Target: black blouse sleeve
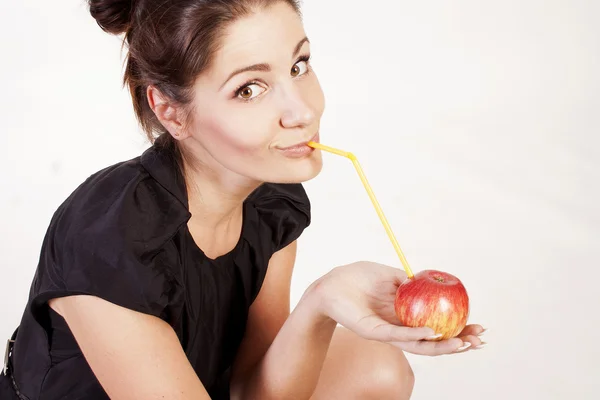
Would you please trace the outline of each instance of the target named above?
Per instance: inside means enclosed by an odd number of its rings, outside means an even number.
[[[271,243],[271,251],[273,253],[285,247],[300,237],[303,232],[311,223],[311,215],[310,202],[304,188],[301,184],[277,184],[265,183],[258,188],[252,196],[255,206],[259,213],[259,217],[263,225],[263,231],[260,235],[267,235]]]
[[[91,177],[75,191],[57,211],[46,234],[39,266],[34,284],[38,305],[52,298],[78,294],[94,295],[113,303],[133,310],[167,319],[169,304],[180,296],[181,280],[177,267],[178,255],[176,247],[170,239],[187,219],[187,211],[175,202],[170,194],[133,166],[122,165],[118,168],[105,170]]]

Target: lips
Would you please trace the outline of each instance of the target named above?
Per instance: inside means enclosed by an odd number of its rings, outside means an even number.
[[[308,143],[312,141],[314,142],[318,142],[319,137],[319,133],[317,132],[313,137],[308,140],[289,146],[285,147],[279,147],[278,145],[277,149],[282,150],[291,150],[291,151],[299,149],[306,147]]]
[[[315,150],[314,148],[308,145],[308,141],[313,141],[318,142],[319,138],[318,133],[309,140],[301,142],[291,146],[285,147],[276,147],[277,150],[286,157],[291,158],[301,159],[308,156],[312,154]]]

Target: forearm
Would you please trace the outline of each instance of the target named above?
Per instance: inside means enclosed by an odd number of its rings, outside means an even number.
[[[243,395],[244,399],[309,399],[317,384],[324,361],[337,323],[320,312],[320,299],[315,284],[309,288],[284,324],[263,358],[255,367],[244,383]]]

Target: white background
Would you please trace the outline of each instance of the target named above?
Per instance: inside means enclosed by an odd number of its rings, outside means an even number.
[[[430,358],[409,355],[417,379],[413,399],[597,399],[600,388],[599,311],[600,205],[600,2],[589,0],[421,1],[319,1],[307,1],[304,7],[306,30],[311,40],[315,66],[328,100],[321,133],[323,142],[356,153],[414,271],[432,267],[453,273],[465,283],[472,301],[471,320],[489,328],[487,349],[460,355]],[[0,13],[1,144],[0,171],[0,338],[7,338],[19,322],[37,262],[41,242],[53,211],[83,179],[104,166],[139,155],[147,145],[135,122],[128,94],[121,86],[122,58],[119,39],[103,33],[87,13],[84,1],[1,0]],[[313,224],[302,236],[293,287],[294,305],[309,283],[336,265],[364,259],[401,266],[349,160],[326,154],[323,174],[306,185],[313,205]]]

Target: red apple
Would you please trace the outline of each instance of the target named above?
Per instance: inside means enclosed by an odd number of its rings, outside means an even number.
[[[396,314],[401,324],[405,326],[416,327],[429,327],[442,336],[435,340],[442,340],[455,337],[463,330],[466,325],[469,314],[469,299],[465,288],[459,279],[448,273],[432,270],[423,270],[403,282],[398,288],[394,305]]]

